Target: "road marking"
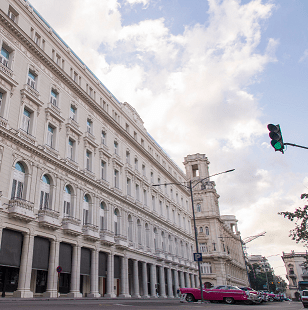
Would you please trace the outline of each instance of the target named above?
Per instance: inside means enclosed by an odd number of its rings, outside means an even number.
[[[132,306],[130,305],[120,304],[116,304],[114,305],[123,306]]]

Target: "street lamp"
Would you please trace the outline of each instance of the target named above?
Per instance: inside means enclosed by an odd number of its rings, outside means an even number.
[[[199,254],[198,236],[195,218],[194,204],[193,197],[193,188],[194,188],[201,182],[211,177],[230,172],[234,171],[236,169],[232,169],[230,170],[229,170],[212,175],[199,180],[196,184],[192,185],[192,179],[188,182],[178,183],[170,183],[158,184],[154,184],[151,186],[171,185],[180,185],[186,187],[190,192],[192,208],[195,235],[196,249],[197,253]],[[201,296],[201,300],[202,304],[204,302],[203,293],[202,283],[201,270],[200,262],[198,259],[198,268],[200,287]]]

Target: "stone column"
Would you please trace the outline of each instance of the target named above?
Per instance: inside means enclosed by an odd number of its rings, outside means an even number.
[[[180,284],[181,288],[185,288],[184,273],[183,271],[180,271]]]
[[[87,295],[87,297],[91,297],[93,298],[100,297],[100,295],[98,289],[98,279],[99,281],[98,274],[98,264],[99,256],[98,258],[99,252],[97,249],[93,249],[91,252],[91,267],[90,286],[90,294]]]
[[[160,274],[159,273],[160,279],[160,298],[166,298],[167,296],[166,297],[165,286],[165,281],[164,266],[159,266],[159,270]]]
[[[194,275],[192,274],[190,274],[191,286],[191,288],[195,288],[194,277]]]
[[[112,252],[108,255],[107,270],[107,292],[105,296],[113,298],[117,296],[115,295],[114,290],[114,253]]]
[[[151,293],[149,294],[151,294],[151,298],[155,298],[157,297],[156,292],[156,281],[157,277],[156,272],[156,265],[152,264],[151,263],[150,275],[151,279],[150,280]]]
[[[178,271],[176,270],[174,270],[174,274],[175,288],[175,296],[178,297],[179,297],[177,291],[179,289],[178,276]]]
[[[171,268],[168,268],[167,271],[167,276],[168,292],[168,297],[170,298],[174,298],[172,287],[172,275]]]
[[[138,262],[137,260],[133,260],[133,266],[134,282],[134,292],[133,297],[138,298],[140,298],[139,289],[139,284],[138,267]]]
[[[149,298],[148,291],[148,287],[147,270],[147,264],[146,262],[142,262],[142,274],[143,290],[143,296],[141,297],[145,298]]]
[[[189,276],[188,272],[185,272],[186,282],[187,286],[185,286],[189,288],[190,286],[191,288]]]
[[[58,297],[58,274],[56,270],[56,269],[59,264],[59,248],[60,244],[59,241],[53,240],[51,240],[50,246],[49,263],[48,270],[47,287],[46,292],[43,293],[43,296],[49,298],[54,298]]]
[[[81,251],[81,247],[78,245],[74,245],[73,248],[72,266],[71,281],[71,290],[69,294],[67,294],[68,297],[79,298],[83,296],[80,292],[80,269]]]
[[[26,233],[27,234],[24,234],[22,251],[20,268],[19,271],[19,276],[18,289],[13,294],[14,297],[21,298],[32,298],[34,293],[30,291],[30,287],[32,268],[33,253],[34,241],[34,235]]]
[[[124,297],[122,298],[130,297],[129,293],[128,270],[128,259],[126,255],[125,254],[122,258],[121,256],[121,293],[119,297]]]

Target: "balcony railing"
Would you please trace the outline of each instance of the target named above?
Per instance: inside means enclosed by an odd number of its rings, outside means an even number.
[[[0,125],[1,127],[5,127],[6,129],[8,122],[9,121],[0,116]]]
[[[24,89],[25,89],[32,95],[38,99],[39,99],[39,92],[33,87],[32,87],[28,84],[24,84]]]
[[[59,212],[49,209],[42,209],[38,211],[38,220],[40,225],[54,230],[58,229],[62,226],[61,225],[59,218]]]
[[[82,234],[82,232],[80,224],[80,220],[77,219],[69,216],[68,217],[64,217],[62,221],[62,227],[65,233],[73,235],[78,235]]]
[[[2,72],[11,78],[13,78],[13,71],[2,63],[0,61],[0,71]]]
[[[34,220],[35,219],[33,203],[20,198],[15,197],[10,200],[9,199],[8,207],[8,211],[10,216],[26,222],[29,222]]]
[[[86,239],[95,240],[101,239],[100,238],[100,236],[98,227],[92,224],[88,223],[86,224],[84,224],[82,228],[83,234]]]
[[[23,139],[30,143],[31,144],[35,145],[36,143],[36,138],[29,133],[28,133],[22,129],[20,127],[19,132],[19,136]]]

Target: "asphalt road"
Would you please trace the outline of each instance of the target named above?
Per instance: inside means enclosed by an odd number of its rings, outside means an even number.
[[[11,310],[20,310],[24,309],[39,310],[79,310],[83,309],[98,310],[122,310],[127,309],[138,310],[159,310],[163,309],[174,310],[197,310],[201,309],[218,310],[222,309],[223,310],[227,309],[236,310],[285,310],[295,310],[304,309],[301,302],[276,302],[264,303],[257,305],[251,305],[237,304],[229,305],[221,303],[214,304],[210,303],[201,304],[199,303],[182,303],[178,300],[130,300],[124,299],[122,300],[118,299],[116,300],[112,299],[108,300],[104,299],[93,300],[89,299],[84,299],[72,300],[62,298],[64,299],[48,300],[41,300],[43,299],[32,300],[0,299],[0,309]]]

